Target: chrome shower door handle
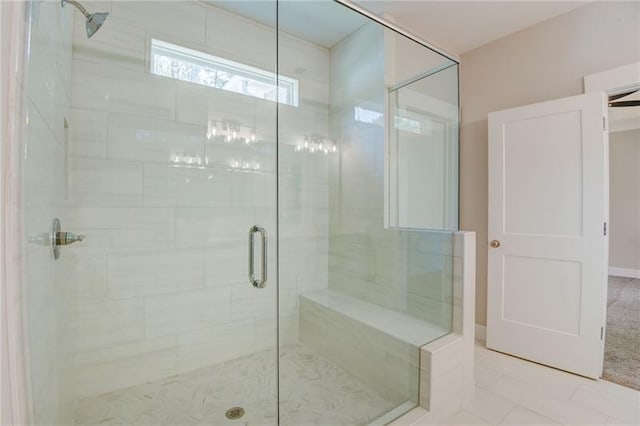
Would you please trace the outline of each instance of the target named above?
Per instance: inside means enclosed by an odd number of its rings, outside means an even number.
[[[251,284],[256,288],[263,288],[266,286],[267,278],[267,237],[266,230],[263,228],[255,225],[250,228],[248,237],[249,239],[248,266],[248,277]],[[255,233],[259,233],[261,237],[261,272],[260,279],[256,278],[254,268],[255,260],[254,239]]]

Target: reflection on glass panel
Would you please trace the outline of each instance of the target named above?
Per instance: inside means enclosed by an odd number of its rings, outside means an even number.
[[[300,108],[279,104],[279,166],[279,282],[280,318],[279,343],[281,380],[280,385],[280,424],[367,424],[384,416],[384,424],[416,405],[419,397],[419,347],[450,332],[452,323],[452,233],[386,226],[385,175],[390,132],[403,135],[403,160],[410,166],[430,167],[431,173],[443,170],[444,137],[458,127],[446,120],[457,120],[457,115],[443,114],[421,100],[423,89],[416,84],[416,95],[410,90],[398,90],[396,99],[390,93],[395,88],[409,86],[435,68],[441,70],[455,63],[395,32],[333,1],[281,2],[279,6],[279,70],[300,80]],[[442,93],[430,89],[425,93],[457,109],[457,74],[454,86],[445,86]],[[442,205],[445,189],[424,194],[420,201]],[[421,148],[425,140],[440,140],[440,155]],[[421,188],[403,176],[404,199]],[[318,135],[318,145],[312,145],[307,135]],[[417,152],[405,149],[417,140]],[[310,401],[323,401],[320,409]],[[403,108],[389,109],[394,102]],[[328,377],[323,371],[335,372]]]
[[[389,184],[386,196],[389,210],[388,226],[414,229],[457,230],[458,222],[458,118],[457,95],[457,67],[454,65],[393,89],[389,95],[389,109],[394,124],[389,133],[389,147],[388,156]]]

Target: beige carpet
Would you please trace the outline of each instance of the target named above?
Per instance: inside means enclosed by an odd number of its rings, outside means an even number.
[[[610,277],[608,295],[607,330],[605,345],[604,379],[635,389],[640,391],[640,280],[616,277]]]

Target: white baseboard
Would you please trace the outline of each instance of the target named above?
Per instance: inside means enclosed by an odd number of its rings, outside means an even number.
[[[631,278],[639,278],[640,280],[640,270],[638,269],[632,269],[613,267],[609,267],[609,275],[613,276]]]
[[[486,342],[486,326],[484,325],[479,324],[475,324],[475,338],[477,341]]]

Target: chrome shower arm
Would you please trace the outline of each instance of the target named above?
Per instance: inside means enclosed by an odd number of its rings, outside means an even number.
[[[90,19],[91,15],[81,4],[74,0],[61,0],[61,4],[63,8],[64,7],[66,3],[72,4],[74,6],[86,17],[84,18]]]
[[[87,33],[88,38],[92,37],[102,26],[109,14],[108,12],[90,13],[76,0],[61,0],[61,6],[64,7],[68,3],[72,4],[75,7],[83,14],[86,20],[86,24],[85,25]]]

